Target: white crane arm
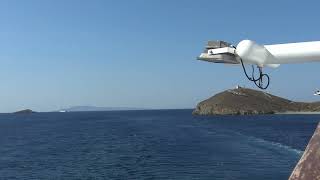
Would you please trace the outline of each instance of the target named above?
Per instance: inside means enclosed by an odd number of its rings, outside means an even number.
[[[236,64],[241,64],[243,68],[245,74],[248,79],[256,84],[256,86],[262,89],[266,89],[269,85],[270,79],[268,75],[263,73],[262,70],[263,67],[277,67],[281,64],[297,63],[316,62],[320,62],[320,41],[307,42],[291,43],[284,44],[264,45],[260,45],[250,40],[243,40],[235,47],[229,43],[222,41],[209,41],[204,52],[197,59],[211,62],[215,63]],[[251,77],[247,72],[244,64],[258,65],[259,74],[258,78],[254,76],[254,69],[253,67]],[[267,84],[263,84],[266,80]]]
[[[320,63],[320,41],[309,42],[291,43],[286,44],[264,45],[260,45],[250,40],[242,40],[237,46],[236,55],[240,56],[244,63],[256,64],[262,67],[268,64],[278,64],[299,63],[319,61]]]

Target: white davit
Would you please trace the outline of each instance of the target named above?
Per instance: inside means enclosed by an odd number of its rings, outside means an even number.
[[[282,64],[297,63],[316,62],[320,62],[320,41],[304,42],[282,44],[264,45],[258,44],[251,40],[242,40],[236,47],[229,43],[222,41],[209,41],[204,51],[197,59],[200,60],[216,63],[233,64],[237,64],[241,65],[246,76],[248,80],[252,81],[258,87],[263,90],[268,88],[270,81],[270,77],[261,70],[265,67],[269,67],[276,68]],[[244,65],[252,65],[252,69],[251,73],[248,73]],[[316,91],[314,95],[320,95],[320,91]],[[258,70],[254,71],[254,65],[256,65]],[[257,76],[254,75],[255,72],[259,72]]]
[[[300,63],[311,62],[315,62],[320,61],[320,41],[304,42],[282,44],[264,45],[259,44],[251,40],[243,40],[235,47],[229,43],[222,41],[209,41],[204,52],[197,59],[216,63],[236,64],[240,64],[240,58],[244,64],[251,64],[256,65],[260,67],[277,67],[281,64]]]

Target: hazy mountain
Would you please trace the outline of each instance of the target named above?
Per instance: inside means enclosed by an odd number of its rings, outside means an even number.
[[[142,108],[138,108],[122,107],[104,107],[88,106],[73,106],[71,107],[58,110],[59,111],[73,112],[88,111],[111,111],[128,110],[143,110]]]

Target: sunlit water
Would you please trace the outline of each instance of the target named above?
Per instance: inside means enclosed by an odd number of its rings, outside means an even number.
[[[41,113],[26,115],[0,114],[0,179],[184,179],[244,179],[248,180],[279,179],[287,179],[301,155],[317,124],[320,119],[320,115],[277,115],[255,116],[229,116],[195,117],[191,115],[191,110],[164,110],[160,111],[85,112],[77,113]]]

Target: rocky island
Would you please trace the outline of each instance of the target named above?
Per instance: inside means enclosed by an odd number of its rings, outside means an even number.
[[[19,111],[13,113],[15,114],[29,114],[36,113],[30,109],[24,109],[26,110],[23,110]]]
[[[238,87],[237,88],[224,91],[215,95],[212,97],[199,103],[193,112],[194,115],[238,115],[261,114],[271,114],[278,113],[295,112],[293,113],[302,112],[320,112],[320,102],[309,103],[301,102],[296,102],[283,98],[264,92],[246,88]]]

